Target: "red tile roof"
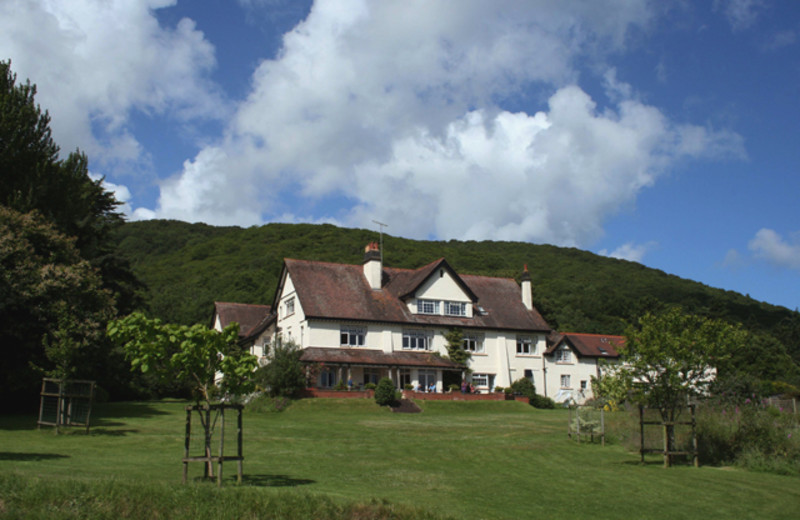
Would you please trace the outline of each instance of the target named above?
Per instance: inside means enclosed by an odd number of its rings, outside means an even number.
[[[428,352],[398,352],[386,353],[380,350],[357,348],[333,348],[307,347],[302,352],[301,361],[315,363],[347,364],[364,366],[421,367],[435,368],[451,370],[463,370],[461,365]]]
[[[240,337],[248,336],[250,331],[270,315],[271,306],[265,305],[247,304],[224,302],[215,302],[215,316],[219,317],[220,323],[223,329],[233,322],[238,323],[240,327],[239,332]]]
[[[370,289],[361,266],[289,259],[285,259],[285,270],[290,275],[303,311],[307,318],[351,320],[468,328],[488,328],[492,329],[549,332],[550,328],[536,309],[529,312],[522,303],[520,286],[513,279],[468,275],[457,276],[442,258],[417,270],[383,267],[384,286],[377,290]],[[402,298],[412,296],[417,288],[436,272],[438,267],[450,270],[476,304],[476,311],[473,318],[411,314]],[[485,310],[485,314],[477,311],[478,306]]]
[[[586,357],[618,358],[619,354],[617,348],[621,346],[625,343],[625,338],[621,336],[594,334],[574,333],[560,333],[554,337],[549,348],[544,353],[551,356],[560,345],[566,344],[574,350],[579,356]]]

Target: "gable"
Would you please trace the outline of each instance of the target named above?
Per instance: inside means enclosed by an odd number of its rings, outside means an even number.
[[[463,286],[463,282],[459,283],[453,273],[443,267],[441,267],[433,272],[413,293],[414,297],[422,299],[440,300],[464,302],[471,302],[472,298],[468,295]]]

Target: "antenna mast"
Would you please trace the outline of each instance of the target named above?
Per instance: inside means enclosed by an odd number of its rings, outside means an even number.
[[[383,265],[383,244],[382,235],[383,229],[384,227],[388,227],[388,224],[383,223],[376,220],[371,221],[375,223],[380,227],[379,231],[380,235],[380,249],[381,265]]]

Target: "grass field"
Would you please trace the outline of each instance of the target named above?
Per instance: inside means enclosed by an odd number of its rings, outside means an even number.
[[[181,486],[184,420],[183,403],[175,402],[105,404],[96,406],[91,435],[74,432],[56,436],[51,430],[36,431],[34,416],[0,416],[0,517],[82,517],[81,510],[92,509],[95,518],[118,517],[144,518],[158,510],[163,518],[189,517],[204,511],[206,518],[409,518],[440,517],[480,519],[687,518],[796,519],[800,508],[800,479],[721,468],[662,467],[657,457],[647,464],[619,445],[577,444],[566,437],[567,414],[562,410],[538,410],[519,402],[422,402],[422,414],[393,414],[367,400],[300,400],[281,413],[245,412],[244,485],[235,486],[235,463],[226,464],[223,490],[201,480],[202,464],[192,464],[189,485]],[[232,441],[234,429],[225,432]]]

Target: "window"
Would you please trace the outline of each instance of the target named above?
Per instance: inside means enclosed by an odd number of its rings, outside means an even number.
[[[295,298],[291,297],[284,302],[284,316],[288,316],[294,314],[295,310]]]
[[[561,375],[560,378],[560,382],[561,388],[569,388],[571,387],[570,382],[570,375]]]
[[[364,384],[371,383],[377,384],[380,379],[380,374],[379,370],[375,369],[364,369],[363,380]]]
[[[336,372],[329,368],[325,368],[320,372],[319,379],[319,386],[323,388],[330,388],[335,386],[337,381]]]
[[[408,369],[400,369],[400,377],[399,375],[400,388],[404,388],[408,385],[411,385],[411,371]]]
[[[524,371],[524,375],[525,379],[527,379],[532,382],[534,382],[533,370],[531,369],[525,369]]]
[[[557,351],[556,356],[556,361],[559,363],[567,363],[571,362],[571,352],[568,348],[564,348]]]
[[[466,304],[462,302],[454,302],[444,301],[444,314],[451,316],[466,316]]]
[[[417,303],[418,313],[423,314],[439,314],[439,301],[419,299],[418,298]]]
[[[472,334],[464,334],[463,339],[463,350],[475,353],[480,353],[484,352],[483,337],[478,335]]]
[[[474,386],[480,388],[484,388],[491,389],[494,385],[494,374],[474,373],[472,375],[471,381]]]
[[[364,346],[365,342],[365,336],[366,330],[361,327],[342,327],[340,330],[340,344],[344,346]]]
[[[581,380],[580,383],[580,387],[582,391],[588,390],[587,389],[587,381],[585,380]]]
[[[405,350],[430,350],[431,336],[428,332],[422,331],[404,331],[402,348]]]
[[[418,384],[420,388],[424,391],[428,391],[431,385],[431,384],[436,385],[436,372],[432,370],[419,370],[418,375]]]
[[[517,355],[530,355],[535,353],[535,347],[530,337],[517,337]]]

